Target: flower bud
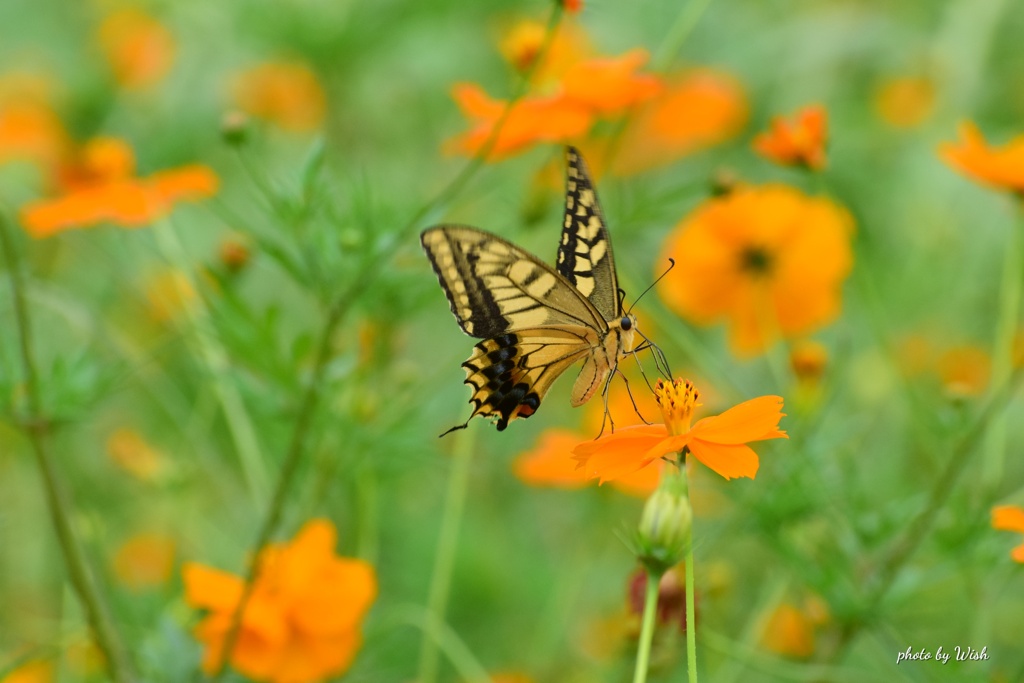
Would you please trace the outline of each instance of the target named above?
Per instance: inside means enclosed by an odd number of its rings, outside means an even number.
[[[681,560],[689,539],[692,521],[692,512],[688,498],[681,485],[670,479],[651,495],[645,504],[637,534],[639,559],[653,575],[660,576],[669,568]]]
[[[222,139],[228,144],[234,146],[241,146],[247,141],[249,129],[249,116],[240,110],[233,110],[226,113],[223,117],[221,124],[221,131]]]

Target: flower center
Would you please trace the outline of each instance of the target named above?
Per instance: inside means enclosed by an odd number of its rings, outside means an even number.
[[[673,436],[684,434],[690,429],[691,420],[693,409],[701,404],[697,402],[699,393],[693,384],[688,380],[678,378],[671,382],[667,382],[661,379],[657,380],[654,391],[656,400],[662,412],[667,430]]]
[[[757,275],[763,275],[768,273],[772,270],[773,260],[772,255],[764,248],[756,246],[748,246],[741,251],[740,258],[740,263],[742,271]]]

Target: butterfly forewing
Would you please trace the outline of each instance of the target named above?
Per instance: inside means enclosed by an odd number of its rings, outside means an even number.
[[[421,240],[448,298],[451,309],[464,332],[478,338],[493,337],[509,330],[563,324],[574,324],[607,329],[607,324],[592,304],[579,294],[575,288],[553,269],[530,254],[494,235],[467,226],[447,225],[429,229],[422,234]]]
[[[582,294],[590,300],[606,321],[622,317],[615,266],[610,239],[596,193],[585,163],[575,148],[569,147],[566,152],[567,162],[566,200],[562,234],[557,257],[557,270]]]

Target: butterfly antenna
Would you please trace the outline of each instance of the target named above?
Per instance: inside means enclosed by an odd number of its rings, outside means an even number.
[[[653,282],[641,293],[626,312],[626,314],[629,314],[642,297],[648,292],[670,272],[675,267],[676,263],[673,258],[669,257],[670,266]]]

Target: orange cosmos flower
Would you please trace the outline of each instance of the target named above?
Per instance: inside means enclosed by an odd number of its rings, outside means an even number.
[[[306,132],[318,129],[322,124],[326,111],[326,95],[315,74],[308,66],[300,63],[267,63],[253,68],[241,74],[237,79],[234,86],[235,100],[239,108],[250,114],[273,122],[285,129],[294,132]]]
[[[715,417],[704,418],[691,427],[692,411],[697,407],[698,391],[688,380],[677,379],[671,383],[658,379],[655,388],[655,395],[664,419],[664,424],[642,425],[623,428],[597,440],[577,445],[574,450],[576,460],[590,478],[600,478],[602,483],[636,471],[669,454],[687,451],[706,466],[727,479],[738,477],[754,478],[759,464],[758,457],[746,442],[788,437],[785,432],[778,429],[783,399],[778,396],[764,396],[744,402]]]
[[[991,513],[991,524],[994,529],[1024,533],[1024,508],[1006,505],[994,508]],[[1024,563],[1024,542],[1012,550],[1011,557],[1017,562]]]
[[[875,108],[881,119],[894,128],[906,129],[916,127],[925,121],[933,113],[936,93],[934,84],[928,79],[921,77],[896,77],[888,80],[881,84],[875,94]]]
[[[582,39],[570,38],[560,39],[557,33],[551,51],[534,76],[531,86],[534,92],[517,101],[505,119],[488,159],[492,161],[520,152],[534,144],[548,142],[564,143],[585,135],[598,118],[620,115],[628,108],[651,98],[661,90],[660,81],[653,76],[637,72],[649,59],[646,50],[632,50],[618,57],[589,57],[589,47]],[[476,84],[457,84],[452,91],[453,97],[470,123],[470,130],[448,141],[446,148],[467,155],[475,155],[490,137],[506,106],[504,101],[492,99]],[[512,64],[529,66],[535,62],[544,38],[543,28],[539,34],[534,30],[513,36],[502,47]]]
[[[151,533],[142,533],[131,537],[118,548],[113,561],[115,575],[121,584],[134,591],[140,591],[160,587],[170,578],[175,559],[176,545],[175,540],[163,534]]]
[[[670,162],[701,149],[722,143],[738,134],[748,118],[748,106],[745,94],[739,82],[727,73],[710,69],[694,69],[669,78],[665,88],[655,97],[642,107],[626,130],[619,155],[614,160],[612,170],[619,175],[628,175],[644,171]]]
[[[560,23],[545,55],[543,63],[539,64],[532,75],[532,80],[542,88],[557,81],[576,62],[593,56],[594,51],[587,36],[576,23]],[[500,50],[505,59],[518,71],[525,72],[533,66],[541,52],[546,36],[547,26],[541,21],[525,20],[517,23],[508,31],[501,41]]]
[[[574,102],[588,109],[598,116],[613,116],[636,104],[650,99],[661,90],[660,80],[651,75],[636,73],[650,59],[647,50],[634,49],[619,56],[589,59],[573,64],[561,79],[562,97],[569,102]]]
[[[517,153],[538,142],[562,142],[584,134],[594,122],[593,113],[578,104],[559,97],[528,97],[516,102],[506,118],[488,156],[488,160],[492,161]],[[476,155],[490,137],[506,106],[506,101],[492,99],[476,84],[463,83],[455,86],[452,91],[453,97],[471,123],[471,130],[448,141],[449,149],[468,155]]]
[[[765,648],[785,656],[796,658],[807,658],[813,654],[815,647],[814,623],[803,611],[788,603],[782,603],[777,606],[766,622],[762,636],[762,643]]]
[[[68,148],[68,137],[60,120],[50,104],[50,84],[48,80],[28,74],[9,74],[0,78],[0,164],[16,161],[27,161],[36,163],[45,169],[55,167]]]
[[[99,44],[111,67],[118,82],[126,88],[140,88],[153,84],[163,78],[170,69],[174,58],[176,47],[172,35],[161,23],[138,8],[125,8],[112,13],[103,20],[98,33]]]
[[[1000,148],[988,146],[976,125],[968,120],[959,125],[959,132],[963,140],[958,143],[946,143],[940,146],[939,155],[948,164],[968,177],[996,188],[1024,194],[1024,136],[1019,136]]]
[[[825,147],[827,136],[827,111],[820,105],[810,105],[796,112],[789,121],[780,117],[773,118],[769,131],[757,136],[753,143],[755,151],[777,163],[784,165],[803,166],[812,170],[821,170],[826,164]]]
[[[240,629],[230,662],[238,671],[255,680],[277,683],[306,683],[340,675],[349,667],[361,644],[361,623],[377,592],[376,576],[372,566],[362,560],[335,557],[336,531],[328,520],[313,520],[305,525],[291,543],[271,546],[264,553],[256,582],[242,617]],[[209,674],[216,669],[223,655],[223,646],[244,587],[240,577],[195,563],[187,563],[183,570],[186,600],[191,606],[208,611],[195,630],[195,636],[207,646],[202,667]]]
[[[942,353],[938,359],[936,368],[946,393],[953,397],[965,398],[982,396],[988,388],[991,372],[991,359],[986,351],[974,345],[961,345],[949,349]]]
[[[662,263],[672,256],[678,264],[660,283],[658,292],[669,307],[698,324],[710,324],[724,317],[730,321],[730,342],[737,353],[747,355],[758,352],[779,336],[790,337],[806,334],[835,318],[841,307],[841,284],[852,268],[850,237],[854,227],[849,213],[827,199],[808,197],[797,190],[780,184],[760,187],[745,187],[705,202],[667,238]]]
[[[21,211],[21,219],[28,233],[35,238],[45,238],[70,229],[92,226],[104,222],[110,222],[125,228],[144,227],[170,212],[177,201],[206,198],[216,193],[219,180],[210,168],[202,165],[191,165],[159,172],[145,178],[134,177],[134,156],[126,144],[119,140],[99,139],[87,144],[83,156],[85,160],[83,168],[68,174],[64,184],[71,189],[61,197],[28,203]]]

